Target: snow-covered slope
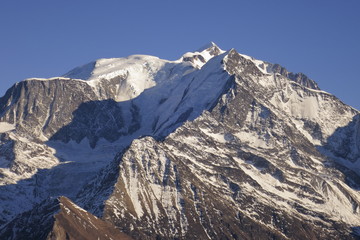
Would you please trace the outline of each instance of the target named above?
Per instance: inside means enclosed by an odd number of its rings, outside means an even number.
[[[100,59],[96,61],[74,69],[63,76],[68,78],[86,80],[95,90],[98,95],[102,97],[102,87],[110,81],[112,85],[116,89],[114,97],[116,101],[124,101],[132,99],[140,95],[144,90],[169,81],[177,81],[189,73],[201,67],[213,57],[225,52],[212,43],[204,48],[195,52],[190,52],[183,55],[179,60],[175,61],[162,60],[156,57],[144,55],[134,55],[124,58]]]
[[[338,100],[335,96],[320,90],[316,83],[304,75],[291,73],[279,65],[269,63],[238,53],[233,49],[225,51],[211,43],[196,51],[184,54],[179,60],[169,61],[150,56],[136,55],[125,58],[102,59],[74,69],[62,77],[47,79],[28,79],[13,86],[0,101],[0,223],[4,226],[19,213],[28,210],[48,197],[68,196],[85,208],[136,239],[225,239],[320,239],[351,238],[360,225],[359,205],[360,201],[360,136],[359,112]]]

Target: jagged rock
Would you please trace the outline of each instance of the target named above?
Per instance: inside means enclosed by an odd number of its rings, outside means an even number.
[[[305,74],[301,73],[295,73],[289,72],[283,67],[278,64],[274,64],[271,69],[274,73],[278,73],[283,76],[288,78],[306,87],[317,90],[320,90],[316,82],[308,78]]]
[[[59,198],[60,206],[60,212],[55,215],[55,220],[51,232],[47,235],[47,240],[63,240],[67,239],[72,240],[85,239],[89,240],[108,239],[129,240],[133,239],[115,228],[115,226],[96,217],[74,204],[68,199],[64,197]]]
[[[6,225],[6,227],[0,230],[0,238],[9,240],[18,239],[39,240],[46,239],[50,240],[81,239],[93,240],[102,239],[117,239],[130,240],[130,237],[116,229],[112,224],[99,219],[78,206],[65,197],[60,197],[57,199],[48,199],[38,204],[30,211],[23,213]]]

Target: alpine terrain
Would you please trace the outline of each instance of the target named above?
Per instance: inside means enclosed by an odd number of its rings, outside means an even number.
[[[135,55],[124,58],[101,59],[76,68],[62,76],[48,79],[34,78],[24,80],[12,86],[0,100],[0,239],[288,239],[360,239],[360,112],[345,104],[329,93],[322,91],[315,82],[303,74],[290,72],[278,64],[268,63],[239,53],[234,49],[223,51],[213,42],[196,51],[184,54],[179,60],[170,61],[151,56]]]

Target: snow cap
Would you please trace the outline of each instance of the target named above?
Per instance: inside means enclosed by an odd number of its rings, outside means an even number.
[[[220,49],[215,43],[211,41],[212,42],[210,42],[206,44],[200,48],[195,51],[197,52],[201,52],[208,49],[212,47],[216,47]]]

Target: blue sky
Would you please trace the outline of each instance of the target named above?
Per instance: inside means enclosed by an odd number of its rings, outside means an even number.
[[[148,54],[171,60],[177,59],[186,52],[195,50],[208,42],[213,41],[224,50],[235,48],[241,53],[274,63],[279,63],[292,72],[303,72],[318,83],[323,90],[332,93],[351,106],[360,109],[360,77],[358,73],[360,69],[360,0],[304,0],[300,1],[290,0],[223,0],[219,1],[191,0],[176,1],[170,0],[102,0],[71,0],[54,1],[44,0],[2,0],[0,6],[0,96],[14,83],[30,77],[50,77],[62,75],[72,68],[100,58],[113,57],[123,57],[134,54]]]

